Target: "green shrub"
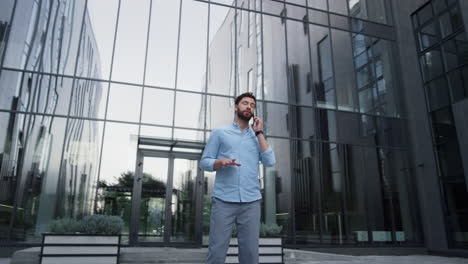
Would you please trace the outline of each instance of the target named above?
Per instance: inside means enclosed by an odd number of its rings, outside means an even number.
[[[75,233],[75,232],[87,234],[120,234],[124,226],[124,222],[121,218],[117,216],[101,215],[91,215],[85,217],[79,221],[74,219],[68,218],[64,218],[55,220],[50,223],[49,228],[50,232],[59,233]]]
[[[121,218],[117,216],[101,215],[91,215],[85,217],[80,221],[82,228],[82,233],[95,234],[120,234],[124,226],[124,222]]]
[[[68,233],[81,232],[81,226],[80,224],[77,220],[69,218],[64,218],[62,219],[57,219],[52,221],[49,225],[49,229],[51,232],[58,233]]]
[[[281,233],[282,229],[282,226],[278,226],[277,224],[273,223],[274,224],[269,224],[261,223],[260,230],[260,236],[262,237],[266,237],[277,236]]]

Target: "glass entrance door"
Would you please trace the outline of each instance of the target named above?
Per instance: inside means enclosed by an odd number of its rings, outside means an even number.
[[[188,153],[160,152],[156,151],[139,151],[138,155],[132,211],[132,219],[130,239],[130,243],[134,245],[141,244],[153,244],[157,245],[172,244],[189,244],[198,245],[201,241],[201,214],[199,209],[201,205],[200,199],[201,189],[200,180],[201,176],[198,166],[199,156]]]

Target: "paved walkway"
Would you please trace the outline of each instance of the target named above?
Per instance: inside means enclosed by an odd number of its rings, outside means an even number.
[[[423,255],[405,256],[355,256],[328,254],[324,253],[320,253],[316,256],[323,254],[323,259],[319,260],[309,261],[303,261],[299,260],[288,262],[287,260],[286,264],[468,264],[468,258],[460,258],[444,257]]]
[[[301,261],[303,260],[288,261],[284,264],[468,264],[468,258],[460,258],[444,257],[423,255],[407,256],[357,256],[341,255],[324,253],[320,253],[314,252],[316,257],[314,261]],[[10,258],[0,258],[0,264],[10,264]]]

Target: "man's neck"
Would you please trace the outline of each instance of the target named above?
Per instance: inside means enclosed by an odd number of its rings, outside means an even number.
[[[241,119],[237,117],[236,117],[234,121],[239,127],[241,130],[242,131],[246,128],[248,127],[248,122]]]

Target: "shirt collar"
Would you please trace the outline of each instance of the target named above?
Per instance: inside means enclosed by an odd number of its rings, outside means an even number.
[[[240,129],[239,125],[235,122],[232,122],[231,124],[232,128],[239,130],[240,130]],[[249,124],[246,128],[246,131],[250,131],[250,127]]]

